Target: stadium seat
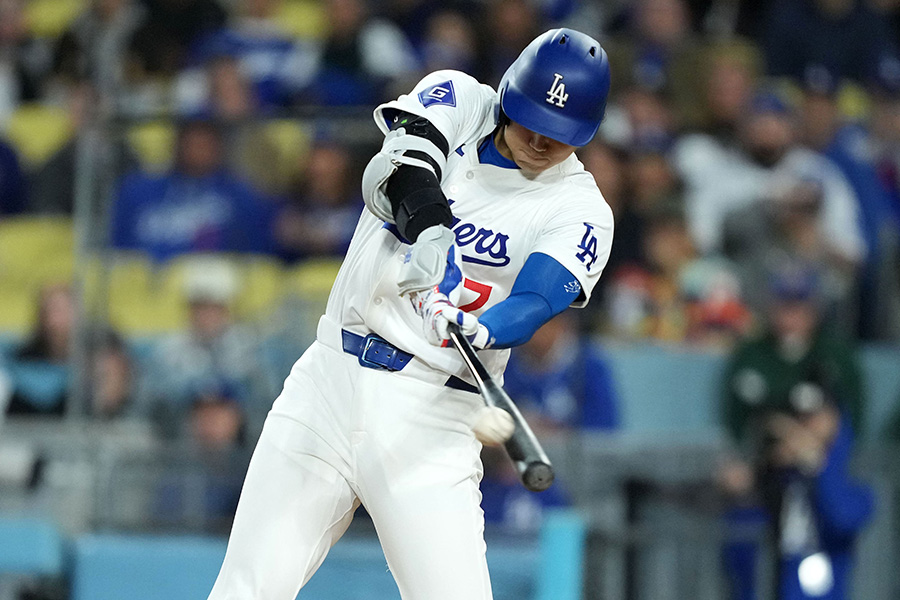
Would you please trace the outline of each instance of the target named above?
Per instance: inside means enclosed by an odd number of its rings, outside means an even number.
[[[126,134],[127,142],[144,170],[153,173],[157,173],[165,171],[172,164],[175,146],[176,132],[172,124],[160,121],[151,121],[131,127]]]
[[[0,312],[0,331],[7,337],[20,338],[28,333],[35,318],[36,312],[36,298],[32,295],[22,293],[22,289],[9,286],[5,284],[0,286],[0,304],[3,308]]]
[[[17,394],[21,400],[37,412],[45,413],[60,409],[60,399],[64,397],[70,381],[70,372],[67,367],[47,361],[13,361],[7,366],[10,377]]]
[[[64,545],[61,533],[51,521],[33,518],[1,517],[0,522],[0,574],[29,575],[60,575],[63,569]]]
[[[207,596],[215,580],[225,552],[225,541],[214,538],[163,536],[131,536],[106,534],[81,536],[75,543],[74,573],[70,600],[191,600]],[[377,540],[345,538],[331,550],[325,562],[301,593],[300,598],[317,598],[321,600],[392,600],[399,597],[396,585],[385,565],[384,555]],[[528,545],[497,542],[488,544],[487,559],[491,567],[496,600],[525,600],[530,597],[534,582],[521,574],[537,572],[537,552]]]
[[[7,123],[6,136],[15,148],[27,169],[34,170],[41,166],[66,144],[73,136],[73,127],[67,112],[61,108],[34,103],[22,104],[13,112]]]
[[[16,217],[0,221],[0,280],[3,284],[0,288],[0,305],[4,306],[0,314],[0,331],[11,333],[22,333],[29,327],[34,318],[36,297],[41,287],[53,283],[68,282],[72,280],[74,269],[74,235],[71,219],[64,217]]]
[[[324,258],[308,260],[291,269],[287,276],[287,292],[303,300],[323,302],[327,299],[343,260],[337,258],[331,259]]]
[[[262,133],[266,146],[272,149],[274,164],[265,165],[265,170],[267,177],[279,182],[289,183],[296,178],[302,159],[308,151],[310,139],[309,132],[298,121],[287,119],[277,119],[265,123]]]
[[[31,0],[25,3],[25,18],[28,31],[37,37],[54,38],[58,37],[68,29],[72,23],[88,6],[89,0]]]
[[[127,337],[138,337],[156,335],[182,328],[186,322],[186,311],[184,306],[180,280],[178,272],[164,267],[155,267],[147,256],[136,253],[118,254],[109,265],[108,286],[109,320],[114,328]]]
[[[225,552],[225,540],[183,537],[109,535],[85,535],[75,541],[74,572],[71,594],[72,600],[185,600],[195,598],[205,598],[211,589]]]
[[[587,524],[583,516],[570,509],[556,509],[548,513],[542,525],[540,540],[540,563],[543,567],[537,570],[537,600],[577,600],[583,597],[583,577],[587,531]]]
[[[838,100],[838,106],[840,112],[848,122],[862,122],[868,118],[871,112],[872,99],[869,95],[864,87],[852,82],[848,82],[842,85],[839,91]]]
[[[186,270],[196,256],[184,255],[161,265],[155,264],[144,254],[137,252],[117,252],[115,256],[104,264],[97,261],[85,270],[88,276],[86,286],[88,305],[97,308],[101,315],[107,306],[110,323],[117,331],[132,339],[162,334],[183,328],[187,323],[187,309],[184,293]],[[269,314],[281,301],[285,288],[285,273],[280,263],[271,257],[250,255],[206,254],[206,258],[222,258],[234,262],[240,283],[233,306],[239,319],[253,320]]]
[[[270,313],[281,301],[284,289],[284,271],[280,263],[274,259],[262,256],[253,256],[243,260],[239,266],[241,283],[235,306],[236,312],[239,318],[252,320]]]
[[[48,279],[63,280],[71,279],[74,266],[74,231],[71,219],[67,217],[43,216],[22,216],[0,220],[0,268],[5,283],[10,276],[24,277],[32,281],[44,282]]]
[[[326,35],[328,30],[325,11],[323,3],[312,0],[285,0],[281,4],[276,14],[276,22],[285,32],[295,37],[303,39],[321,39]]]

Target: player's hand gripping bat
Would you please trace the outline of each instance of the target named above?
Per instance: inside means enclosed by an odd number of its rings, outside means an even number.
[[[494,380],[487,371],[471,344],[455,323],[449,323],[450,338],[462,356],[478,385],[481,395],[488,406],[496,406],[506,411],[512,416],[516,430],[504,444],[507,453],[517,469],[524,487],[531,491],[543,491],[550,487],[554,479],[553,468],[545,452],[525,419],[507,393]]]

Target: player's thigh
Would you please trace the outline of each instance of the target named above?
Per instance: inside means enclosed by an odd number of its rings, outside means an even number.
[[[366,507],[373,519],[390,567],[405,600],[483,600],[491,597],[483,536],[484,521],[479,487],[482,471],[479,445],[471,430],[471,417],[482,402],[478,395],[406,381],[392,381],[389,387],[385,384],[368,386],[380,409],[377,414],[370,414],[368,435],[359,448],[361,465],[358,484]]]
[[[389,565],[404,600],[486,600],[492,597],[485,555],[486,548],[483,536],[484,521],[477,481],[474,477],[467,480],[438,485],[433,482],[421,490],[410,489],[392,496],[388,501],[375,503],[377,507],[370,510]]]
[[[343,473],[333,465],[339,462],[336,457],[329,457],[328,446],[297,422],[282,415],[269,415],[249,467],[235,517],[224,562],[209,600],[233,600],[252,598],[262,600],[294,600],[299,589],[318,568],[330,548],[345,531],[359,502]]]

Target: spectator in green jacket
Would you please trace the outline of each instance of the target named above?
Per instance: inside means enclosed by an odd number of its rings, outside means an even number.
[[[802,265],[792,264],[779,269],[772,278],[769,323],[758,336],[750,338],[738,347],[732,357],[726,375],[726,390],[725,425],[736,440],[744,440],[749,418],[762,407],[793,412],[803,403],[808,384],[814,383],[829,390],[838,401],[841,411],[849,420],[857,437],[862,430],[863,398],[861,371],[854,345],[830,330],[821,313],[819,277],[817,271]]]
[[[734,500],[725,516],[728,525],[753,524],[765,528],[779,558],[774,580],[767,582],[779,600],[804,600],[814,598],[840,600],[848,598],[856,538],[875,510],[872,490],[851,478],[849,465],[854,439],[860,432],[863,403],[860,368],[853,345],[831,333],[820,309],[818,273],[802,265],[790,264],[778,270],[772,278],[769,323],[762,334],[741,344],[732,356],[725,377],[725,425],[744,452],[744,458],[725,465],[720,474],[720,485]],[[759,580],[755,572],[759,550],[754,542],[736,541],[725,545],[724,556],[734,600],[756,600]]]

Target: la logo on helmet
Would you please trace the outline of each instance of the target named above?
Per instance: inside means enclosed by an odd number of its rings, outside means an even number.
[[[553,105],[563,108],[568,98],[568,94],[565,91],[565,84],[560,82],[564,76],[558,73],[554,73],[554,80],[547,94],[546,102]]]

